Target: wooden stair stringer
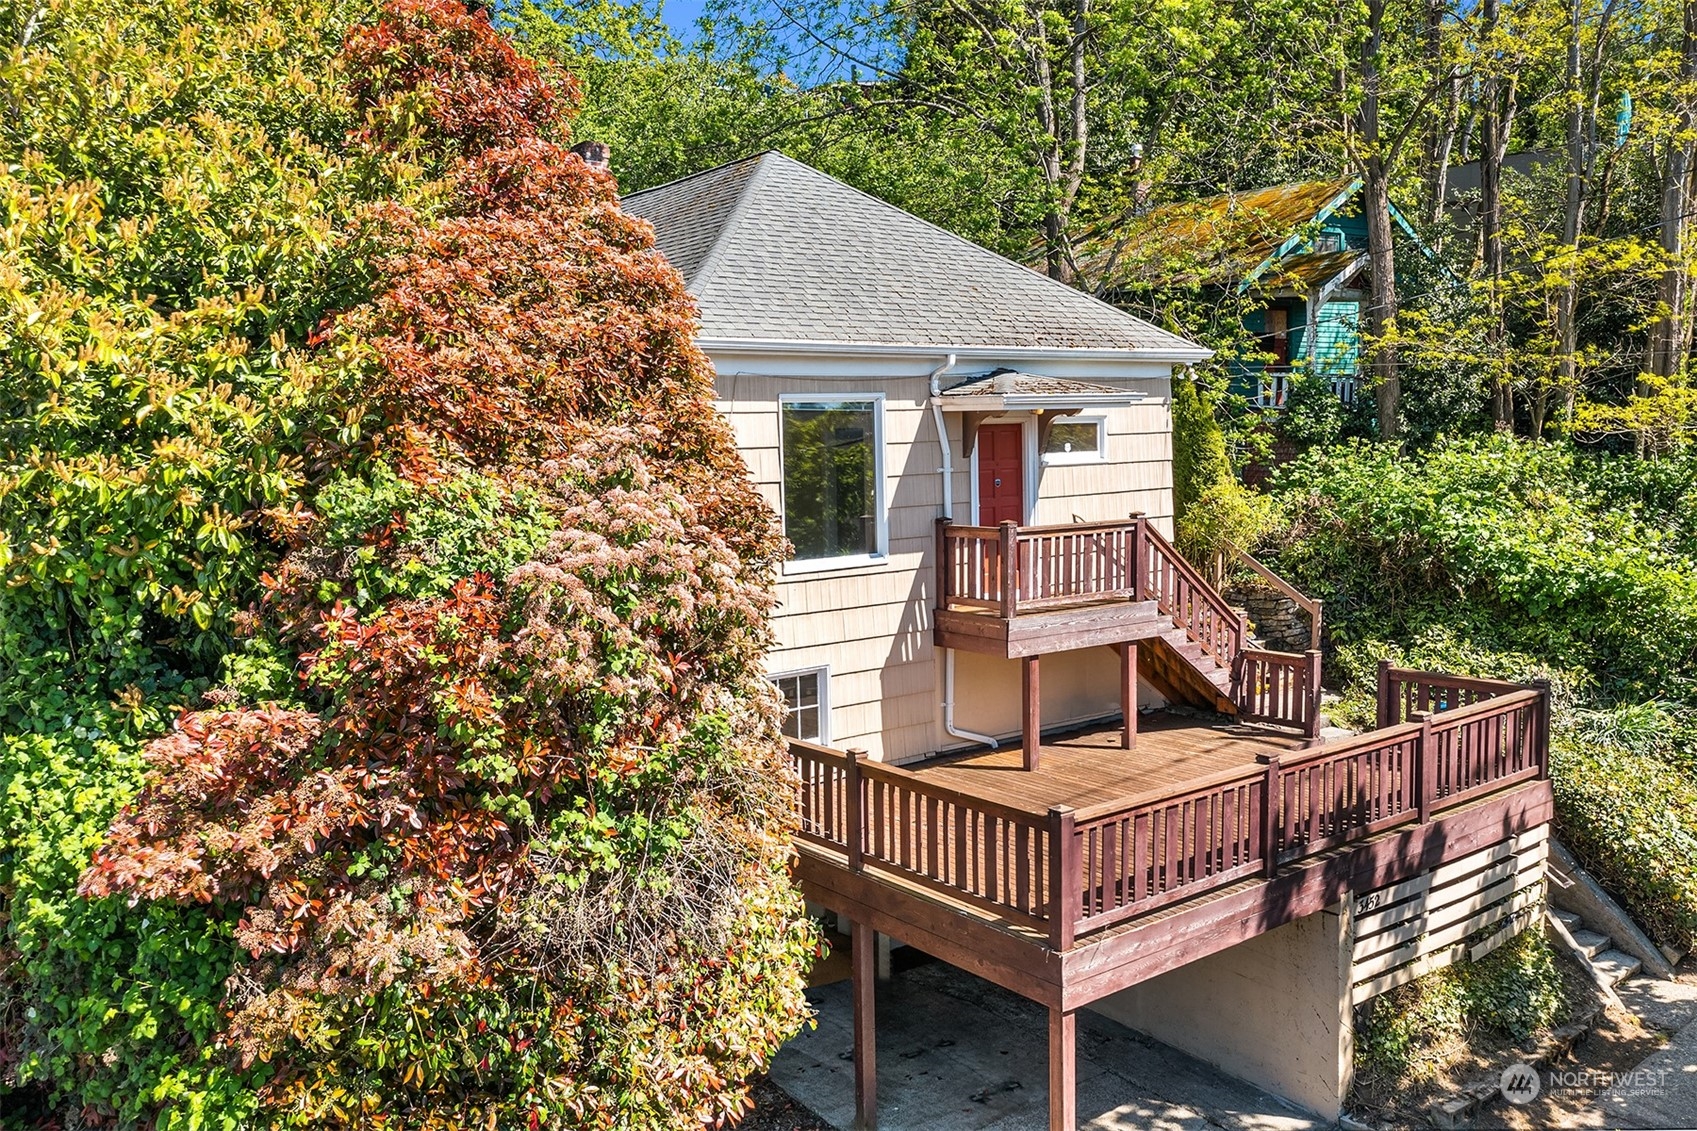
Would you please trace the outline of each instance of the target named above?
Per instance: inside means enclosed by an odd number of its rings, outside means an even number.
[[[1217,681],[1222,671],[1211,658],[1203,657],[1200,664],[1185,656],[1162,634],[1137,641],[1139,674],[1168,700],[1224,714],[1236,715],[1239,707],[1229,696],[1229,671],[1224,680]],[[1213,671],[1203,670],[1202,663],[1207,664]],[[1176,635],[1184,636],[1182,629],[1175,629]]]

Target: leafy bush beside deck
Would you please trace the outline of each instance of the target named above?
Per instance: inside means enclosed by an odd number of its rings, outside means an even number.
[[[1615,892],[1660,942],[1688,949],[1697,941],[1697,733],[1689,722],[1697,695],[1697,569],[1691,532],[1697,519],[1697,463],[1688,452],[1653,461],[1583,452],[1570,446],[1491,438],[1441,442],[1429,451],[1406,456],[1369,444],[1312,452],[1282,472],[1275,493],[1288,521],[1267,550],[1285,575],[1324,600],[1330,641],[1329,680],[1344,696],[1333,712],[1350,725],[1370,725],[1377,661],[1517,680],[1549,678],[1555,687],[1555,740],[1552,761],[1558,829],[1584,864]]]
[[[1365,1083],[1377,1079],[1424,1080],[1440,1070],[1456,1047],[1470,1034],[1487,1033],[1511,1040],[1522,1040],[1557,1021],[1569,1006],[1553,947],[1537,922],[1479,961],[1446,966],[1377,997],[1357,1011],[1355,1063]]]

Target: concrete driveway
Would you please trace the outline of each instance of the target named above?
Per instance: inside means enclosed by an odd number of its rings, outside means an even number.
[[[1047,1017],[1041,1007],[942,962],[931,962],[898,972],[879,987],[876,1009],[880,1127],[885,1131],[1039,1131],[1047,1127]],[[1134,1129],[1153,1131],[1300,1131],[1333,1127],[1198,1060],[1089,1012],[1078,1014],[1078,1107],[1082,1126],[1091,1130]],[[779,1086],[834,1127],[848,1130],[854,1117],[850,985],[842,981],[809,991],[819,1024],[787,1044],[776,1057],[771,1076]]]

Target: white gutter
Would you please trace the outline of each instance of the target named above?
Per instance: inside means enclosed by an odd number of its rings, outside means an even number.
[[[942,518],[953,519],[952,477],[953,473],[953,455],[941,401],[940,379],[943,373],[954,367],[957,361],[957,353],[947,353],[944,362],[929,372],[929,397],[939,440],[941,455]],[[950,736],[982,744],[994,749],[998,747],[997,740],[990,736],[963,730],[957,727],[954,720],[956,655],[954,649],[946,647],[943,698],[942,702],[944,731]]]

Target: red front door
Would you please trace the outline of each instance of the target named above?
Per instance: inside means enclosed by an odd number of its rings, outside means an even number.
[[[976,444],[978,467],[978,521],[980,525],[996,525],[1003,521],[1025,522],[1023,486],[1023,427],[1018,424],[983,425],[977,431]]]

